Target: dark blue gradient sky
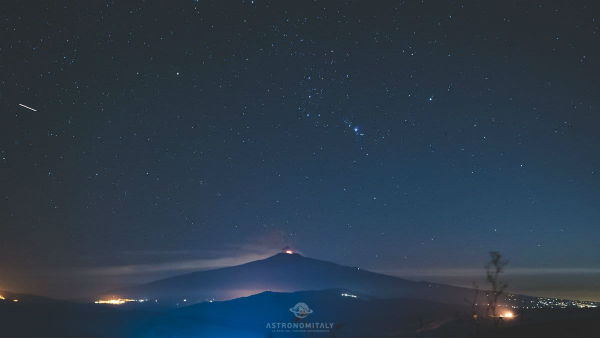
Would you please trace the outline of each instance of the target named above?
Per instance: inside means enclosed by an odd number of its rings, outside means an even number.
[[[257,1],[137,1],[45,2],[34,5],[16,1],[3,4],[0,13],[0,129],[0,256],[0,288],[66,296],[138,280],[263,257],[288,246],[312,257],[379,271],[422,276],[459,273],[462,280],[476,278],[459,272],[483,267],[489,250],[500,250],[510,261],[509,270],[556,277],[514,284],[522,290],[600,300],[596,279],[600,265],[600,110],[600,7],[594,2],[382,2]]]

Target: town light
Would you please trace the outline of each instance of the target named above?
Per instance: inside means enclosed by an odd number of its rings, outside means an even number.
[[[513,312],[509,311],[507,311],[503,313],[500,317],[504,318],[505,319],[510,319],[514,318],[514,316]]]
[[[117,305],[121,305],[130,302],[141,302],[145,301],[141,299],[140,300],[130,299],[124,298],[126,299],[119,298],[117,299],[98,300],[93,303],[98,304],[104,304]]]

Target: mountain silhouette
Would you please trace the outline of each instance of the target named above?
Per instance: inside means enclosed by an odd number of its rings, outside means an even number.
[[[473,290],[428,282],[417,282],[365,270],[360,268],[344,266],[295,254],[280,253],[265,259],[225,268],[189,273],[131,287],[115,290],[109,294],[130,298],[146,298],[165,306],[183,306],[211,300],[228,300],[252,295],[267,291],[282,292],[291,292],[311,290],[343,289],[373,297],[386,298],[406,298],[465,305],[465,298],[473,298]]]

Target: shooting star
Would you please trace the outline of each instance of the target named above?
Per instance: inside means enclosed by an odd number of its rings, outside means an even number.
[[[27,106],[23,104],[19,104],[19,106],[20,106],[33,111],[36,112],[37,112],[37,110],[31,107]]]

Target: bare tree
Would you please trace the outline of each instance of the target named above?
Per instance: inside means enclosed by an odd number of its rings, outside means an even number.
[[[500,280],[500,276],[504,269],[508,263],[508,261],[503,259],[499,252],[494,251],[490,253],[491,260],[486,266],[486,275],[487,282],[490,286],[490,290],[488,292],[488,298],[487,315],[493,318],[496,325],[500,325],[501,317],[497,314],[498,306],[498,302],[508,285],[508,284]]]

